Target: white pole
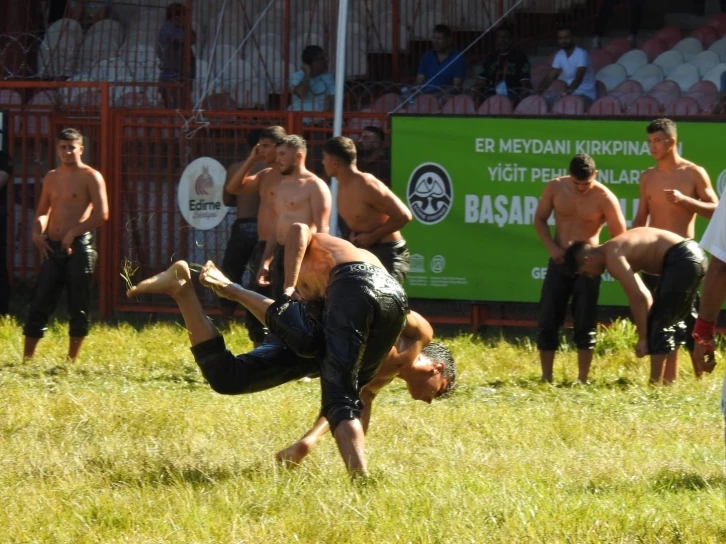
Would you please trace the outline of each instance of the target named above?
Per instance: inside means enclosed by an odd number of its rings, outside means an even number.
[[[339,6],[336,55],[335,72],[335,90],[333,136],[342,136],[342,131],[346,54],[346,39],[348,11],[348,0],[339,0]],[[332,203],[330,225],[330,234],[338,236],[338,217],[337,206],[338,180],[332,177],[331,182]]]

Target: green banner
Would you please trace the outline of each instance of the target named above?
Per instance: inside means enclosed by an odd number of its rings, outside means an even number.
[[[411,272],[406,281],[407,291],[412,298],[423,298],[515,302],[538,302],[549,255],[534,231],[533,216],[545,184],[554,177],[565,175],[570,161],[576,153],[587,153],[596,160],[600,180],[617,195],[629,227],[638,207],[639,178],[642,171],[654,165],[648,149],[646,127],[649,121],[498,118],[478,117],[392,116],[392,189],[411,209],[414,219],[403,231],[411,252]],[[678,122],[679,148],[684,157],[704,167],[709,174],[717,194],[721,195],[726,184],[726,155],[723,144],[724,127],[721,123],[699,122]],[[619,285],[606,273],[599,302],[604,305],[627,305],[627,300]],[[699,217],[696,227],[699,239],[707,222]],[[606,228],[600,239],[604,241],[609,237]]]

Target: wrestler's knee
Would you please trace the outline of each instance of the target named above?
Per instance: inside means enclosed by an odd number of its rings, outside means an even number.
[[[75,315],[71,316],[69,320],[69,333],[71,337],[85,337],[89,334],[90,324],[87,312],[80,312]]]
[[[325,340],[321,325],[307,315],[304,305],[287,297],[282,297],[267,308],[265,319],[270,331],[276,335],[287,347],[297,355],[304,358],[314,358],[324,350]]]
[[[360,402],[357,402],[358,406],[346,404],[333,404],[325,407],[323,413],[328,421],[332,432],[334,433],[338,425],[344,421],[360,419],[362,406],[360,406]]]
[[[578,350],[591,350],[595,348],[596,342],[596,328],[591,327],[581,329],[577,329],[574,331],[573,340],[575,345]]]
[[[675,350],[674,332],[672,328],[667,329],[659,328],[654,328],[648,332],[648,353],[651,355],[668,354]]]
[[[558,336],[559,332],[559,328],[545,327],[540,326],[537,333],[537,348],[541,351],[556,351],[559,345]]]
[[[239,385],[233,377],[233,366],[235,362],[235,357],[227,350],[223,337],[219,336],[193,346],[191,349],[195,359],[204,377],[214,392],[225,395],[234,395],[240,393]]]
[[[31,338],[42,338],[47,330],[47,325],[50,315],[48,312],[46,312],[39,308],[31,306],[23,331],[24,336]]]

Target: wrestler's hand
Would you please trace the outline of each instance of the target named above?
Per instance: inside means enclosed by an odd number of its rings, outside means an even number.
[[[355,245],[359,247],[366,248],[372,246],[376,241],[373,236],[369,233],[364,233],[356,232],[351,234],[351,238],[350,241]]]
[[[636,357],[641,358],[647,355],[648,353],[647,339],[640,339],[636,345]]]
[[[712,373],[716,365],[715,349],[713,345],[707,345],[699,343],[696,343],[694,347],[693,356],[694,362],[698,370],[703,372]]]
[[[200,284],[211,289],[219,296],[225,297],[224,289],[232,283],[216,266],[212,261],[208,261],[202,268],[199,277]]]
[[[53,251],[47,242],[47,235],[43,234],[32,233],[32,239],[33,243],[40,252],[41,260],[43,260],[48,257],[49,252]]]
[[[675,189],[664,189],[665,196],[667,201],[674,204],[678,204],[682,202],[685,198],[683,194],[679,191]]]
[[[75,236],[69,231],[63,238],[61,244],[63,252],[69,255],[73,254],[72,253],[72,244],[75,238]]]
[[[558,248],[550,250],[550,255],[552,259],[555,264],[563,264],[565,260],[564,258],[565,254],[565,249],[558,246],[556,247]]]
[[[269,273],[270,275],[269,264],[263,263],[260,267],[257,276],[257,281],[258,285],[265,287],[270,286]]]

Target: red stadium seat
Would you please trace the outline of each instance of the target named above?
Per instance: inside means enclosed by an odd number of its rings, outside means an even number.
[[[456,95],[448,100],[441,109],[441,113],[448,114],[476,114],[476,108],[473,99],[468,95]]]
[[[619,85],[609,93],[609,95],[618,99],[621,103],[624,109],[628,109],[633,102],[645,94],[641,84],[639,82],[632,80],[627,80]]]
[[[607,43],[603,48],[603,50],[609,53],[613,58],[618,59],[624,54],[632,49],[630,41],[625,38],[616,38],[607,42]]]
[[[664,39],[658,38],[651,38],[642,44],[639,48],[646,53],[649,62],[653,62],[657,57],[668,49],[668,46]]]
[[[522,100],[516,107],[513,113],[517,115],[546,115],[548,112],[548,107],[546,102],[540,95],[530,95]]]
[[[688,116],[697,115],[701,112],[699,106],[695,99],[691,97],[683,97],[666,107],[664,114],[668,116]]]
[[[425,114],[436,114],[440,112],[439,104],[437,98],[432,95],[420,94],[414,98],[414,103],[407,106],[406,113]]]
[[[672,81],[666,80],[655,85],[647,95],[656,99],[664,109],[676,101],[681,97],[681,92],[678,84]]]
[[[590,51],[590,55],[591,63],[595,72],[596,73],[604,67],[616,61],[611,54],[607,51],[600,49]]]
[[[672,48],[674,46],[681,40],[683,36],[681,31],[678,27],[674,26],[667,26],[657,31],[654,37],[659,38],[666,42],[668,49]]]
[[[553,105],[551,113],[559,115],[583,115],[586,111],[586,106],[585,101],[582,97],[574,95],[568,95],[563,97]]]
[[[710,81],[700,81],[687,90],[684,96],[693,98],[698,104],[700,109],[704,112],[710,112],[719,100],[719,93],[715,84]]]
[[[623,110],[622,105],[617,98],[611,96],[607,96],[597,100],[590,106],[589,115],[610,116],[623,115]]]
[[[488,98],[479,108],[477,112],[480,115],[508,115],[513,113],[513,106],[511,101],[507,96],[495,95]]]
[[[654,98],[650,96],[643,96],[633,102],[627,112],[628,115],[643,116],[656,117],[660,115],[662,108],[658,101]]]
[[[720,38],[716,29],[710,26],[705,26],[695,29],[689,36],[694,37],[699,40],[702,44],[704,49],[709,49],[707,48]]]

